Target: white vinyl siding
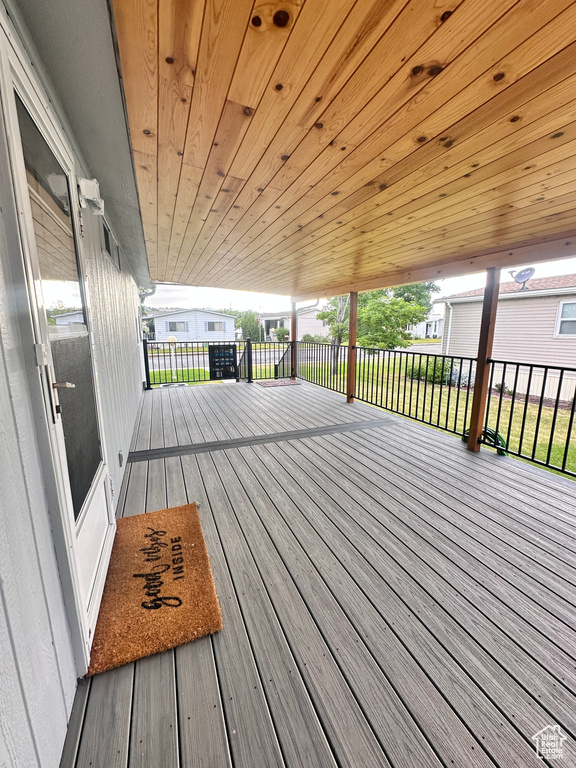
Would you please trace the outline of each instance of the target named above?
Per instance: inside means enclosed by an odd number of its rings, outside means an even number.
[[[325,336],[328,343],[331,330],[326,326],[325,322],[316,317],[317,312],[322,310],[312,310],[308,312],[303,312],[298,314],[298,339],[302,339],[304,335],[309,334],[313,336]]]
[[[193,309],[184,311],[158,315],[154,320],[155,330],[155,342],[167,341],[170,336],[175,337],[178,342],[189,341],[228,341],[233,342],[235,338],[234,327],[234,318],[228,315],[204,310]]]

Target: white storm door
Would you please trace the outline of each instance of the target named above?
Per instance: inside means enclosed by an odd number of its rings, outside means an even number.
[[[74,208],[76,201],[72,171],[53,151],[17,93],[15,100],[23,163],[17,171],[22,201],[22,227],[25,232],[25,257],[33,285],[30,293],[35,304],[35,333],[51,442],[53,467],[57,476],[61,510],[67,535],[74,587],[74,600],[83,639],[84,662],[88,659],[115,527],[108,499],[108,477],[102,444],[85,294],[78,254],[79,240],[76,230]]]

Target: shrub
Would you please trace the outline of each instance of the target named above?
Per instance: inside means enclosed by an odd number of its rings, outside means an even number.
[[[441,359],[435,360],[429,359],[427,364],[425,358],[420,358],[420,361],[406,362],[405,377],[410,378],[437,384],[450,384],[457,387],[459,383],[461,387],[474,386],[475,372],[472,368],[471,376],[468,368],[460,373],[460,367],[455,364],[451,366],[449,360],[444,361],[444,367]]]
[[[305,334],[302,338],[303,342],[313,343],[317,343],[330,344],[330,338],[325,336],[319,335]]]
[[[289,331],[288,329],[283,327],[280,327],[275,330],[275,335],[276,341],[281,342],[287,341],[286,340],[289,335]]]

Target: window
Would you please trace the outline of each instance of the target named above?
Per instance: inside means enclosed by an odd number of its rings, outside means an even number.
[[[222,322],[207,322],[207,331],[212,332],[220,332],[224,330],[224,323]]]
[[[168,326],[167,330],[171,332],[186,332],[186,322],[181,322],[171,321],[167,323]]]
[[[119,248],[108,226],[104,220],[102,220],[101,235],[101,244],[103,249],[114,263],[118,270],[120,270],[120,255]]]
[[[558,318],[557,322],[556,335],[561,336],[576,336],[576,302],[570,302],[566,301],[561,303],[559,310]]]

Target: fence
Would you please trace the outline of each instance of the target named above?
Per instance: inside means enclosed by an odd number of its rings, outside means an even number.
[[[490,381],[481,442],[507,453],[576,477],[576,438],[574,431],[576,400],[576,369],[490,360]],[[465,437],[469,426],[477,361],[472,358],[357,347],[354,398],[409,418]],[[248,381],[291,377],[293,342],[274,342],[254,343],[247,340],[232,343],[214,342],[144,342],[148,386],[178,383],[190,383],[227,378]],[[299,378],[345,395],[347,390],[348,347],[343,345],[296,342],[296,365]]]
[[[211,380],[211,372],[216,373],[212,378],[223,379],[239,379],[239,362],[245,350],[246,342],[227,343],[221,342],[185,341],[173,343],[144,341],[144,356],[147,373],[147,387],[179,383],[195,383]]]
[[[468,427],[469,414],[475,371],[475,359],[422,354],[407,352],[356,347],[355,398],[421,422],[462,435]],[[346,395],[348,348],[343,346],[302,342],[298,342],[298,377]]]
[[[574,419],[576,403],[576,369],[516,363],[490,359],[491,367],[482,443],[493,444],[495,438],[506,453],[576,476],[576,440],[574,436]]]
[[[144,356],[147,373],[147,387],[181,383],[195,383],[211,380],[233,379],[253,381],[291,376],[291,352],[292,346],[290,342],[276,342],[252,343],[249,339],[235,342],[209,341],[154,342],[144,341]]]

